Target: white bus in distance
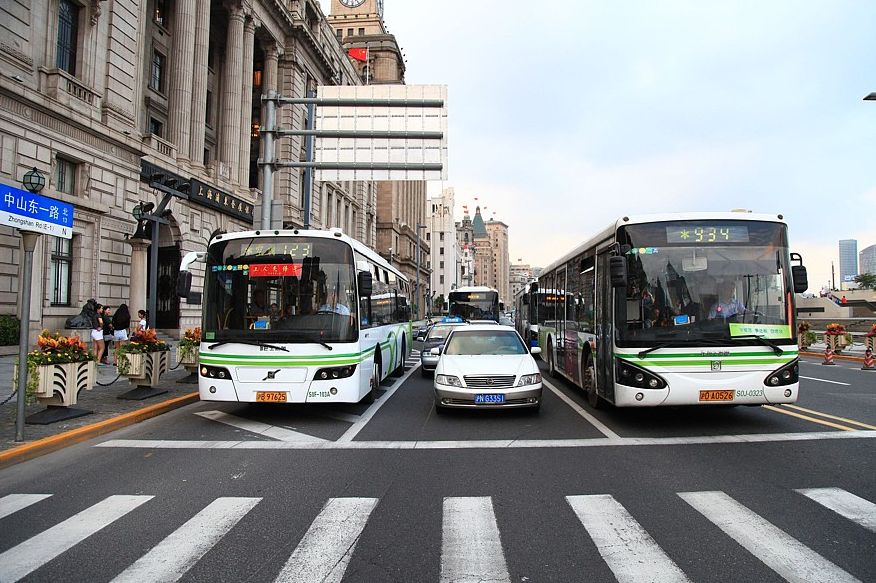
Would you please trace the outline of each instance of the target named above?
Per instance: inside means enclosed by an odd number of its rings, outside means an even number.
[[[807,275],[799,255],[788,253],[787,227],[781,215],[734,213],[694,213],[623,217],[544,269],[538,285],[572,297],[575,301],[555,302],[539,313],[539,342],[551,376],[562,375],[586,391],[589,403],[596,408],[605,402],[620,406],[793,403],[798,399],[799,363],[796,333],[795,294],[807,290]]]
[[[187,296],[191,285],[190,265],[198,260],[206,260],[201,343],[199,354],[199,390],[202,401],[309,403],[374,401],[381,380],[391,373],[401,373],[411,347],[410,288],[407,278],[367,246],[336,230],[282,230],[238,232],[216,235],[209,243],[207,253],[188,253],[181,266],[179,293]]]
[[[499,291],[485,286],[469,286],[455,289],[448,293],[448,315],[452,317],[459,317],[470,322],[484,322],[488,321],[499,322],[501,307],[499,300]]]

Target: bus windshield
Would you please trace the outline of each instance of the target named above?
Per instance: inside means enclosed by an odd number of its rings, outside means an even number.
[[[458,316],[468,321],[477,320],[490,320],[498,322],[499,316],[499,304],[497,291],[480,291],[476,292],[452,291],[449,295],[449,316]]]
[[[710,338],[731,340],[735,337],[761,336],[780,341],[792,341],[792,306],[789,258],[785,226],[778,223],[734,221],[678,221],[624,226],[617,232],[620,245],[628,245],[628,286],[618,289],[616,297],[618,344],[625,346],[648,346],[656,343],[694,341]]]
[[[260,340],[291,343],[314,342],[350,342],[358,339],[357,298],[355,288],[355,273],[352,248],[344,242],[330,239],[297,237],[254,237],[219,241],[210,247],[206,266],[203,333],[206,341]]]

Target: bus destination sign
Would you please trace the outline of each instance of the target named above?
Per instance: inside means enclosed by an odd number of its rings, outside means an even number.
[[[667,244],[680,243],[703,243],[707,244],[734,243],[749,243],[749,231],[747,226],[741,225],[705,225],[692,223],[690,224],[678,224],[666,228]]]

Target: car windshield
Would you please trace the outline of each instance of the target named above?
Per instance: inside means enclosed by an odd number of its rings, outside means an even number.
[[[430,330],[427,336],[426,341],[442,341],[446,339],[450,332],[453,328],[458,327],[458,325],[434,325]]]
[[[444,354],[451,355],[519,355],[526,354],[527,350],[519,336],[515,331],[509,330],[456,330],[450,337]]]

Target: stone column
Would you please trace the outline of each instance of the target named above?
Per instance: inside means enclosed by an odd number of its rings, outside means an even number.
[[[147,269],[147,251],[151,241],[147,239],[129,238],[126,242],[132,246],[131,255],[130,298],[128,305],[132,316],[136,316],[137,311],[142,309],[147,310],[147,284],[148,280]]]
[[[221,129],[220,146],[220,159],[228,168],[230,182],[238,184],[239,174],[239,156],[240,150],[238,142],[240,137],[242,72],[244,25],[245,16],[243,10],[240,6],[234,6],[229,8],[227,37],[225,51],[225,60],[222,78],[222,89],[223,95],[220,125]]]
[[[256,25],[252,19],[248,19],[244,27],[243,44],[241,98],[241,119],[239,149],[239,182],[241,187],[249,188],[250,153],[251,141],[252,105],[252,86],[254,65],[253,61],[254,55],[254,36]]]
[[[193,73],[191,79],[192,86],[191,99],[191,122],[189,158],[195,166],[203,166],[203,155],[206,119],[206,98],[207,92],[210,25],[210,0],[196,0],[196,10],[193,53]]]
[[[264,70],[262,84],[262,93],[266,94],[271,90],[277,91],[278,85],[278,66],[279,52],[276,43],[271,42],[265,49],[265,57]]]
[[[168,137],[171,142],[176,145],[178,158],[188,161],[190,157],[192,83],[194,60],[196,0],[176,0],[176,8],[174,16],[173,51],[171,57],[170,71],[171,77],[169,90]]]

